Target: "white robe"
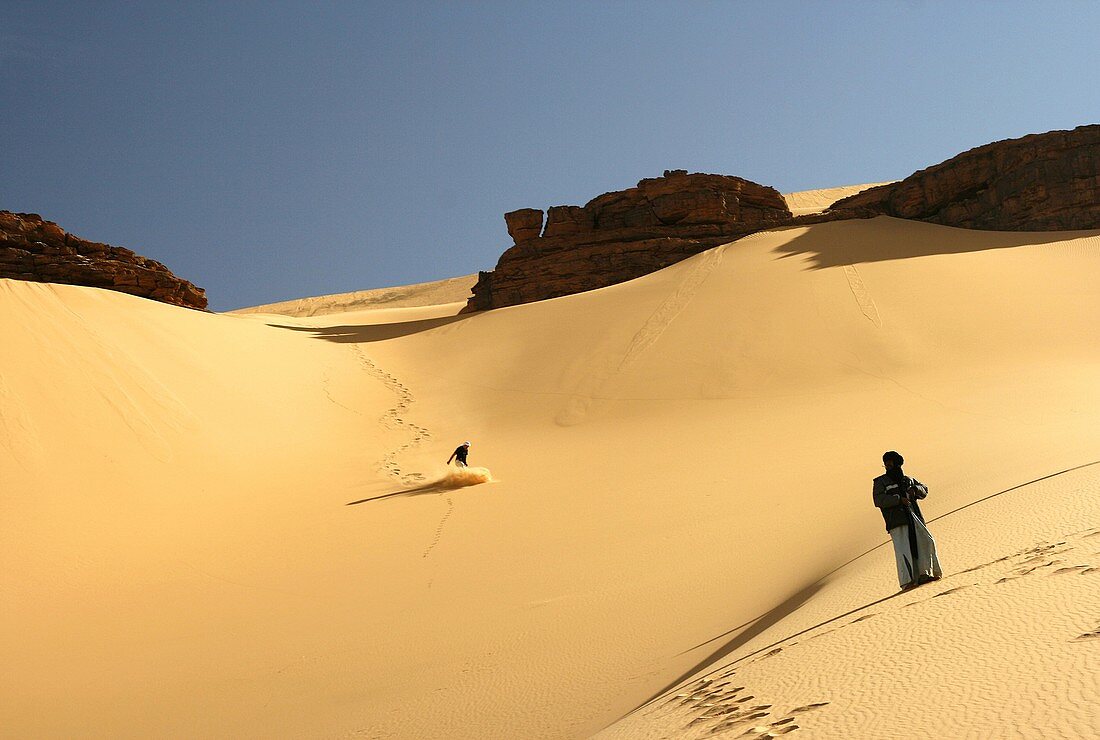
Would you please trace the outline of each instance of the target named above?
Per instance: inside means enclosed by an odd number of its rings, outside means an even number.
[[[903,525],[889,530],[893,543],[898,573],[899,585],[903,588],[923,577],[928,578],[942,578],[942,571],[938,558],[935,541],[920,518],[912,517],[911,519],[915,528],[917,547],[915,563],[909,538],[909,525]]]

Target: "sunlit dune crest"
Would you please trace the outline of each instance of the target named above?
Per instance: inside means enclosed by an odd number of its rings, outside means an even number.
[[[355,311],[414,307],[453,303],[464,305],[476,280],[476,274],[417,284],[305,298],[239,309],[231,313],[244,314],[257,313],[274,314],[298,317],[320,316]]]
[[[841,199],[880,185],[889,184],[885,182],[873,183],[809,190],[783,194],[783,197],[791,211],[792,215],[799,216],[823,212],[829,208],[832,204]]]
[[[1100,232],[1009,233],[966,230],[881,217],[760,232],[634,280],[586,293],[478,313],[459,314],[457,301],[356,305],[341,313],[208,314],[91,288],[0,280],[0,712],[0,725],[10,737],[101,736],[563,738],[1096,736],[1100,608]],[[889,448],[931,489],[922,506],[944,567],[944,579],[900,594],[888,535],[871,499],[871,482]],[[444,463],[462,440],[472,440],[469,469]]]

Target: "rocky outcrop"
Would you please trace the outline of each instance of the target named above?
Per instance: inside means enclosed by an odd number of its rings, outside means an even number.
[[[842,199],[823,212],[793,217],[777,190],[735,177],[668,171],[660,178],[641,180],[636,188],[602,195],[583,206],[555,206],[544,212],[526,208],[504,216],[515,245],[503,253],[494,271],[481,273],[466,310],[479,310],[529,302],[607,286],[655,271],[696,253],[762,229],[884,215],[971,229],[1025,231],[1100,229],[1100,124],[995,142],[968,151],[897,182],[875,187]]]
[[[600,195],[584,206],[554,206],[545,213],[537,209],[522,209],[504,215],[514,245],[503,253],[494,271],[481,273],[466,310],[480,310],[530,302],[608,286],[658,270],[694,254],[761,229],[785,224],[792,217],[783,198],[775,189],[733,176],[694,174],[679,170],[665,172],[663,177],[641,180],[635,188]]]
[[[542,230],[543,214],[542,210],[526,208],[514,211],[505,214],[505,219],[509,235],[515,243],[528,241],[539,236]]]
[[[204,290],[175,276],[161,263],[141,256],[128,249],[85,240],[67,233],[55,223],[43,220],[39,215],[0,211],[0,278],[5,278],[106,288],[189,308],[206,309],[207,301]]]
[[[1089,125],[1066,131],[1055,131],[992,143],[964,152],[940,164],[921,170],[901,181],[871,189],[834,203],[828,212],[841,216],[885,215],[971,229],[1021,231],[1071,230],[1100,228],[1100,125]]]

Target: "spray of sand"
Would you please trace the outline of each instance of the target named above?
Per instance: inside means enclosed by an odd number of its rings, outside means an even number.
[[[447,469],[443,476],[429,484],[433,487],[445,489],[455,489],[494,481],[490,469],[483,467],[456,467]]]

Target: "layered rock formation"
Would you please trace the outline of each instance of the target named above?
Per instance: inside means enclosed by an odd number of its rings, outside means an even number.
[[[877,187],[836,202],[828,212],[840,216],[886,215],[972,229],[1021,231],[1070,230],[1100,228],[1100,125],[1089,125],[1066,131],[1055,131],[995,142],[964,152],[940,164],[919,171],[899,182]]]
[[[884,215],[973,229],[1021,231],[1100,229],[1100,124],[994,142],[968,151],[897,182],[875,187],[838,201],[824,212],[793,217],[781,195],[774,189],[735,177],[668,171],[660,178],[642,180],[636,188],[601,195],[584,206],[555,206],[545,214],[539,209],[520,209],[504,216],[515,245],[503,253],[494,271],[481,273],[466,310],[481,310],[555,297],[615,284],[662,268],[693,254],[762,229]]]
[[[128,249],[85,240],[67,233],[55,223],[43,220],[39,215],[0,211],[0,278],[5,278],[106,288],[189,308],[206,309],[207,301],[204,290],[176,276],[162,263],[141,256]]]
[[[545,214],[540,209],[522,209],[504,215],[514,246],[505,251],[493,272],[481,272],[467,310],[483,310],[571,294],[623,282],[667,266],[699,252],[736,239],[752,232],[790,222],[791,214],[782,196],[775,189],[733,176],[693,174],[680,170],[665,172],[663,177],[641,180],[635,188],[600,195],[584,206],[552,206]]]

